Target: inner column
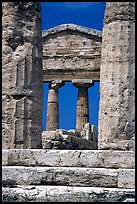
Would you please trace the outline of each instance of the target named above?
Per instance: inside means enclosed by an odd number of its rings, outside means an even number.
[[[47,115],[46,130],[47,131],[53,131],[59,128],[59,113],[58,96],[58,89],[62,87],[65,83],[63,81],[59,80],[58,81],[54,81],[50,82],[49,86],[48,99]]]
[[[89,121],[89,115],[88,98],[88,88],[92,86],[94,85],[92,84],[94,84],[92,80],[73,80],[72,82],[74,86],[78,88],[78,94],[77,109],[76,124],[76,128],[78,131],[82,131],[82,130],[84,126],[84,124],[88,123]]]

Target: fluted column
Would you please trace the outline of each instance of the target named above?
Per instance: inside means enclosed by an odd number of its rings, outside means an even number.
[[[43,87],[42,53],[42,34],[41,23],[40,2],[2,2],[2,149],[17,149],[21,148],[25,149],[32,148],[41,148],[42,119]]]
[[[58,89],[62,87],[64,84],[65,83],[60,80],[58,81],[52,81],[49,85],[48,99],[47,112],[46,130],[47,131],[51,131],[55,130],[59,128],[59,106],[58,101],[59,103],[58,96]]]
[[[135,87],[135,2],[107,2],[104,23],[102,38],[101,68],[100,77],[100,101],[99,120],[99,124],[98,145],[99,149],[123,149],[127,150],[135,148]]]
[[[84,124],[88,123],[89,121],[89,115],[88,98],[88,88],[92,86],[93,86],[93,84],[92,80],[73,80],[72,82],[74,86],[78,88],[78,95],[77,108],[76,125],[76,129],[80,131],[82,131],[82,130],[84,126]]]

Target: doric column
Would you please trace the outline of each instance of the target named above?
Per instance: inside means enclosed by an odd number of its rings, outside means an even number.
[[[47,131],[53,131],[59,128],[59,109],[58,100],[59,102],[58,97],[58,89],[62,87],[65,83],[60,80],[56,81],[54,81],[50,82],[49,87],[48,98],[47,113],[46,130]]]
[[[135,141],[134,143],[135,135],[135,2],[106,2],[106,8],[102,38],[101,68],[100,77],[100,101],[99,120],[99,124],[98,145],[99,149],[134,149]]]
[[[35,148],[41,148],[42,140],[41,141],[42,125],[42,111],[43,89],[43,81],[42,58],[42,33],[41,24],[40,3],[36,2],[2,2],[2,148],[5,149],[24,148],[22,149]]]
[[[93,86],[93,84],[92,80],[73,80],[72,82],[74,86],[78,88],[78,95],[77,108],[76,125],[76,129],[80,131],[82,131],[82,130],[84,126],[84,124],[88,123],[89,121],[89,116],[88,99],[88,88],[92,86]]]

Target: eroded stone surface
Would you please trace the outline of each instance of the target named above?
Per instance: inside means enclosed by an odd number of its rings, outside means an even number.
[[[9,167],[3,166],[2,169],[2,181],[4,185],[16,184],[23,185],[23,184],[28,185],[32,184],[43,185],[54,185],[54,184],[58,185],[79,186],[87,186],[106,187],[118,187],[118,179],[117,170],[112,169],[98,168],[84,168],[78,167],[80,168],[74,167],[33,167],[13,166]],[[128,181],[126,185],[130,185]],[[130,187],[133,188],[133,186]]]
[[[99,145],[99,149],[103,149],[107,148],[114,149],[135,149],[135,143],[132,141],[135,136],[135,71],[135,21],[134,17],[135,11],[135,2],[107,2],[106,6],[106,10],[102,38],[102,52],[100,79],[100,99],[99,122],[99,134],[98,139]]]
[[[41,149],[37,150],[31,149],[16,149],[10,150],[2,150],[2,165],[17,166],[15,165],[28,166],[53,166],[51,167],[57,166],[78,167],[82,167],[103,168],[112,168],[117,169],[121,168],[126,169],[130,169],[135,168],[135,151],[128,151],[106,150],[47,150]]]
[[[42,148],[45,149],[69,149],[73,150],[92,149],[97,149],[97,142],[95,140],[87,138],[82,137],[80,132],[76,131],[77,132],[73,131],[71,134],[71,131],[67,131],[57,129],[59,130],[55,131],[43,131],[42,134]]]
[[[2,188],[2,201],[5,202],[25,202],[23,201],[30,202],[135,202],[135,190],[133,189],[126,189],[110,188],[82,187],[59,186],[36,186],[32,185],[34,186],[17,186],[13,188]]]
[[[40,7],[40,4],[35,2],[3,2],[2,5],[2,71],[2,141],[2,146],[4,149],[15,148],[41,148],[42,117],[42,85],[43,81],[42,60],[42,39]]]
[[[101,40],[101,31],[94,30],[80,26],[71,24],[64,24],[66,25],[61,25],[51,29],[43,31],[43,64],[44,76],[44,80],[55,80],[56,73],[60,80],[60,75],[61,77],[71,81],[74,74],[76,74],[76,77],[72,79],[78,79],[82,78],[83,71],[89,71],[88,73],[89,79],[93,79],[90,77],[96,76],[93,78],[99,79],[99,75],[97,73],[99,73],[100,67]],[[96,71],[92,76],[92,71]],[[50,76],[48,75],[50,70]],[[64,76],[66,72],[66,77]]]

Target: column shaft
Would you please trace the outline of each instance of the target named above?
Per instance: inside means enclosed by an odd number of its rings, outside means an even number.
[[[89,116],[88,99],[88,88],[92,86],[94,85],[92,84],[94,84],[92,80],[84,79],[80,79],[82,80],[73,80],[72,82],[74,86],[78,88],[78,97],[77,106],[76,123],[76,129],[80,131],[84,128],[84,124],[89,123]]]
[[[59,80],[55,81],[52,81],[49,85],[48,99],[47,112],[46,129],[46,131],[53,131],[59,128],[59,104],[58,93],[58,89],[62,87],[65,83],[63,81]]]
[[[102,40],[101,66],[100,79],[100,99],[99,120],[99,124],[98,145],[99,149],[128,149],[134,149],[135,141],[134,143],[135,135],[135,2],[107,2],[106,7]]]
[[[89,117],[88,102],[88,88],[84,87],[80,87],[79,89],[78,87],[78,94],[77,109],[76,124],[76,129],[80,131],[83,129],[84,125],[85,124],[89,122]]]
[[[42,33],[41,24],[40,3],[36,2],[2,2],[2,47],[2,148],[6,149],[21,148],[41,148],[42,119],[43,81],[42,58]]]
[[[46,129],[47,131],[51,131],[55,130],[59,128],[59,114],[58,99],[58,90],[54,89],[49,89],[48,96],[47,114]]]

